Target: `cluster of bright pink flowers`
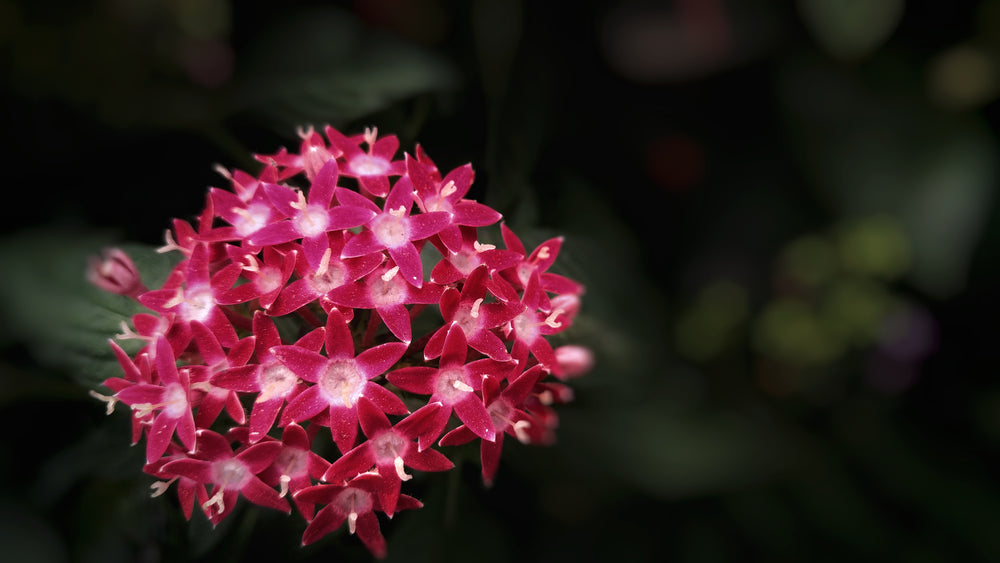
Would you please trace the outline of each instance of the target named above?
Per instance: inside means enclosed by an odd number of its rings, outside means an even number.
[[[240,496],[255,504],[291,513],[293,505],[308,523],[301,542],[307,544],[346,524],[378,558],[387,550],[377,516],[422,506],[400,490],[413,471],[446,471],[454,466],[441,451],[479,439],[483,481],[489,485],[496,476],[505,434],[527,444],[551,444],[558,419],[553,406],[573,398],[564,381],[588,370],[593,360],[588,349],[572,345],[553,348],[547,337],[567,329],[577,313],[583,288],[575,281],[548,271],[559,253],[563,238],[546,240],[530,253],[507,225],[499,224],[505,249],[479,242],[479,229],[502,221],[497,211],[465,197],[474,178],[471,165],[462,166],[443,176],[421,148],[398,159],[399,139],[370,130],[352,137],[326,126],[325,137],[312,130],[301,132],[301,152],[257,156],[263,167],[258,176],[221,169],[232,189],[212,188],[196,224],[174,219],[164,250],[184,255],[161,288],[147,290],[129,257],[114,249],[92,263],[87,277],[101,288],[134,298],[151,312],[134,315],[120,338],[142,339],[142,349],[131,355],[110,339],[125,376],[106,379],[108,413],[118,401],[131,407],[133,445],[145,440],[147,473],[155,477],[154,497],[174,485],[188,520],[196,502],[214,525],[230,514]],[[433,321],[434,329],[414,339],[413,320]]]

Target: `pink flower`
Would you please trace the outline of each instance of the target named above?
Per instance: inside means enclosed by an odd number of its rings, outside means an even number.
[[[375,491],[382,510],[391,517],[395,512],[402,481],[410,480],[413,476],[405,472],[406,466],[422,471],[446,471],[454,466],[442,453],[432,449],[420,450],[413,441],[422,434],[427,433],[434,413],[442,406],[438,403],[429,403],[393,426],[383,412],[366,398],[360,398],[359,403],[360,422],[367,439],[332,463],[323,477],[324,481],[335,483],[346,483],[360,475],[374,469],[382,481]]]
[[[186,371],[178,371],[170,345],[163,336],[156,340],[155,373],[159,383],[139,383],[124,388],[117,392],[115,397],[132,408],[137,417],[141,418],[154,413],[152,424],[147,434],[146,463],[151,463],[160,457],[167,449],[175,430],[182,443],[191,451],[195,449],[196,434],[191,402],[189,382]]]
[[[419,450],[425,450],[438,438],[450,419],[452,412],[456,413],[463,424],[484,440],[495,441],[495,428],[480,396],[475,392],[481,388],[483,377],[487,374],[498,375],[507,369],[506,363],[498,362],[488,358],[466,364],[468,349],[464,333],[457,324],[452,323],[446,337],[438,367],[414,366],[401,368],[388,374],[387,380],[406,391],[429,396],[428,403],[441,403],[442,408],[438,409],[428,424],[429,431],[419,435]]]
[[[282,363],[271,352],[281,344],[278,332],[272,320],[262,313],[257,311],[253,320],[253,330],[256,340],[256,355],[258,363],[249,365],[232,367],[222,370],[213,376],[211,382],[215,386],[240,392],[256,394],[250,418],[248,441],[253,444],[264,437],[272,428],[279,412],[284,405],[305,389],[296,374]],[[320,328],[307,333],[293,345],[299,349],[317,352],[321,349],[325,335],[325,329]]]
[[[194,482],[213,485],[210,496],[202,501],[201,507],[211,522],[216,525],[232,512],[239,497],[242,496],[252,503],[288,513],[291,509],[286,500],[280,497],[278,492],[264,483],[258,476],[276,459],[282,448],[281,442],[275,441],[260,442],[234,453],[225,437],[206,429],[198,430],[199,449],[190,458],[171,461],[162,467],[162,473],[184,477]]]
[[[406,343],[385,343],[365,350],[355,357],[353,338],[343,316],[334,308],[328,316],[326,327],[325,356],[311,350],[292,345],[275,346],[270,351],[281,363],[302,379],[314,384],[290,401],[282,416],[282,424],[305,421],[324,413],[325,417],[317,419],[317,423],[330,427],[335,443],[343,453],[354,447],[357,438],[358,418],[357,403],[360,397],[367,397],[385,412],[398,415],[410,412],[395,394],[371,380],[383,373],[401,358],[406,349]]]
[[[541,366],[536,365],[511,380],[507,386],[501,390],[500,381],[493,377],[486,377],[483,382],[483,398],[498,438],[495,441],[480,439],[480,452],[483,483],[490,487],[494,481],[498,468],[504,440],[502,435],[507,434],[514,436],[522,443],[531,443],[532,416],[523,410],[522,404],[544,372]],[[475,439],[478,435],[464,424],[447,433],[438,443],[442,446],[460,445]]]
[[[358,535],[374,557],[381,559],[387,555],[386,540],[382,534],[376,512],[384,510],[375,492],[382,484],[380,476],[372,473],[367,473],[358,476],[346,484],[326,484],[311,486],[300,491],[295,495],[297,500],[326,505],[320,510],[309,524],[302,537],[302,545],[312,544],[327,534],[341,527],[347,521],[349,533]],[[396,510],[422,508],[422,502],[402,493],[398,498],[395,506]]]
[[[403,173],[405,169],[404,162],[392,160],[400,144],[395,134],[378,139],[377,128],[365,129],[364,135],[359,138],[350,139],[332,127],[326,126],[325,132],[332,145],[341,153],[344,164],[343,175],[357,178],[362,190],[376,197],[385,197],[389,190],[388,176],[397,176]],[[360,146],[361,141],[368,145],[368,150],[364,151]]]
[[[310,188],[307,196],[300,191],[274,184],[267,183],[263,184],[264,191],[279,214],[286,218],[269,224],[258,230],[247,238],[247,242],[254,246],[274,245],[300,239],[307,241],[318,241],[329,232],[357,227],[366,223],[376,214],[367,208],[349,205],[331,206],[338,175],[338,167],[335,160],[330,160],[320,170]]]
[[[374,218],[366,224],[366,229],[345,243],[342,257],[355,257],[387,251],[404,279],[416,287],[422,287],[423,274],[419,251],[414,243],[434,235],[450,222],[450,217],[447,212],[439,211],[410,215],[413,202],[412,186],[405,175],[398,180],[387,196],[383,211],[366,198],[355,192],[343,189],[337,190],[337,199],[343,205],[365,207],[375,214]]]

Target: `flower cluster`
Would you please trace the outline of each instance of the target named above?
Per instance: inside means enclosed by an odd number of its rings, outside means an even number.
[[[314,130],[301,131],[301,151],[256,156],[263,169],[256,175],[219,168],[231,186],[210,189],[203,212],[192,222],[174,220],[161,252],[179,252],[183,256],[161,287],[147,290],[129,257],[116,250],[92,261],[88,278],[101,288],[134,298],[149,311],[134,315],[118,338],[140,339],[142,348],[131,354],[110,339],[124,376],[106,379],[108,412],[119,402],[131,408],[132,444],[145,443],[145,472],[155,477],[154,497],[174,486],[186,518],[190,519],[196,503],[214,525],[228,516],[241,496],[251,503],[290,513],[295,509],[308,523],[301,542],[308,545],[346,523],[377,558],[387,551],[377,517],[422,506],[401,490],[413,473],[450,470],[447,448],[479,440],[483,482],[493,483],[506,434],[525,444],[550,444],[558,421],[554,406],[572,399],[566,380],[586,372],[593,360],[588,349],[572,345],[553,348],[547,337],[570,327],[584,291],[579,283],[550,271],[564,240],[548,239],[529,252],[497,211],[466,197],[475,176],[469,164],[443,175],[418,144],[414,155],[397,156],[399,139],[369,131],[350,137],[327,125],[323,135]],[[479,241],[479,229],[499,223],[504,249]]]

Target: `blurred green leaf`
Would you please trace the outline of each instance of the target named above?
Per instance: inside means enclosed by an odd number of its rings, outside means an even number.
[[[298,125],[327,123],[338,125],[386,108],[400,101],[422,94],[445,91],[457,85],[457,72],[450,63],[433,52],[389,34],[366,28],[352,13],[330,7],[296,11],[279,20],[255,38],[251,49],[246,55],[233,92],[234,110],[262,116],[283,134]]]
[[[879,61],[870,72],[875,78],[848,74],[817,61],[801,59],[787,63],[779,88],[792,136],[791,146],[799,151],[803,172],[835,215],[849,221],[876,216],[897,220],[910,247],[911,257],[907,280],[923,291],[938,298],[949,298],[963,287],[974,248],[985,227],[997,177],[1000,149],[995,136],[978,117],[941,113],[904,89],[910,77],[898,68],[897,60]]]
[[[83,386],[94,387],[108,377],[120,375],[120,368],[107,342],[121,331],[121,322],[129,320],[133,314],[149,311],[130,298],[105,292],[91,285],[85,278],[86,260],[108,245],[118,246],[131,256],[148,287],[160,286],[177,260],[176,253],[159,254],[151,246],[132,244],[115,245],[111,236],[56,227],[12,234],[0,240],[0,271],[5,272],[0,288],[5,298],[0,301],[0,314],[5,320],[1,328],[4,340],[26,345],[42,364],[66,373]],[[136,346],[136,342],[122,342],[123,349],[130,350]]]
[[[896,28],[903,14],[904,8],[904,0],[798,0],[799,13],[805,25],[825,50],[835,57],[848,60],[864,57],[882,45]]]

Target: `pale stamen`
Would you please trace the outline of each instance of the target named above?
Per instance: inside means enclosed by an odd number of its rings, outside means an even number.
[[[297,209],[304,212],[308,204],[306,198],[304,194],[301,190],[295,189],[297,201],[290,204],[291,208]],[[308,214],[305,220],[309,221]]]
[[[198,390],[206,392],[210,392],[212,390],[212,386],[207,380],[202,382],[196,382],[190,384],[190,389],[194,390]]]
[[[394,278],[397,274],[399,270],[399,266],[398,265],[388,270],[383,274],[382,274],[381,278],[384,282],[388,282]]]
[[[496,249],[496,246],[492,244],[482,244],[478,241],[474,241],[474,249],[477,253],[486,251]]]
[[[217,163],[213,165],[213,170],[228,180],[228,181],[233,182],[234,180],[231,172],[220,164]]]
[[[377,139],[377,134],[378,130],[376,126],[371,128],[366,127],[364,131],[364,141],[368,144],[370,153]]]
[[[484,298],[480,298],[475,300],[470,310],[470,316],[473,318],[478,318],[479,312],[480,307],[484,300]]]
[[[562,326],[562,322],[557,321],[555,320],[557,317],[565,312],[562,308],[557,308],[544,320],[544,324],[545,324],[553,328],[558,328]]]
[[[120,322],[120,327],[123,331],[119,334],[115,334],[115,338],[121,340],[137,339],[141,339],[145,340],[146,339],[131,329],[124,320]]]
[[[401,457],[397,455],[394,459],[394,464],[396,472],[398,476],[402,481],[406,481],[411,479],[412,475],[407,474],[404,469],[404,461]]]
[[[327,248],[324,252],[319,265],[316,271],[316,276],[321,276],[327,273],[332,255],[332,249]]]
[[[91,396],[99,400],[107,403],[106,411],[106,415],[109,415],[113,413],[115,405],[118,401],[117,397],[104,395],[92,390],[88,391]]]
[[[348,516],[348,528],[350,534],[355,534],[358,517],[358,513],[353,509],[353,501],[352,503],[352,509]]]
[[[174,297],[164,304],[163,307],[167,309],[172,308],[184,302],[184,293],[182,288],[178,288],[176,293]]]
[[[475,390],[471,386],[459,380],[453,380],[452,385],[455,389],[466,392],[472,392]]]
[[[453,181],[450,180],[440,188],[440,196],[443,198],[455,193],[458,189]]]
[[[389,209],[388,212],[391,215],[395,217],[403,217],[406,212],[405,206],[401,206],[395,209]]]
[[[513,429],[515,433],[516,437],[521,443],[526,444],[530,443],[530,437],[526,429],[531,427],[530,421],[525,420],[521,420],[513,424]]]
[[[205,512],[210,512],[209,508],[214,505],[218,507],[218,513],[222,513],[225,509],[224,501],[223,496],[224,489],[220,489],[210,498],[206,502],[202,504],[202,507]]]
[[[546,259],[550,258],[550,251],[548,246],[544,246],[539,249],[536,259],[546,260]]]
[[[246,265],[242,266],[244,270],[251,272],[260,273],[260,265],[256,257],[252,254],[247,254],[242,258],[246,261]]]
[[[176,481],[180,477],[175,477],[167,481],[158,481],[151,484],[150,487],[153,491],[151,494],[151,498],[155,498],[161,495],[167,491],[170,485]]]
[[[183,253],[185,252],[183,248],[178,245],[174,239],[171,231],[168,228],[165,232],[165,238],[166,244],[156,249],[156,252],[160,254],[175,250],[179,251]]]
[[[279,498],[284,498],[287,494],[289,489],[289,485],[291,477],[287,475],[281,475],[279,479],[279,490],[280,488]]]

